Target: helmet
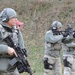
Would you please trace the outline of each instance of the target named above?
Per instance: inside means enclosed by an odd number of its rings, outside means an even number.
[[[58,21],[54,21],[52,24],[52,28],[55,29],[62,27],[62,24]]]
[[[0,14],[0,20],[4,22],[8,22],[11,18],[16,17],[17,17],[17,14],[15,10],[11,8],[7,8],[3,9],[3,10]]]

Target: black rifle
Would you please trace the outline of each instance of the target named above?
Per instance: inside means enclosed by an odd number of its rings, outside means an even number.
[[[73,30],[73,27],[69,24],[65,30],[63,31],[58,31],[57,29],[53,30],[55,32],[52,32],[56,35],[60,35],[61,34],[67,36],[68,35],[72,37],[73,35],[74,32],[75,34],[75,30]]]
[[[19,46],[15,45],[11,37],[9,36],[7,36],[4,40],[8,45],[9,46],[13,48],[14,48],[15,52],[17,53],[17,57],[15,56],[13,57],[9,63],[13,68],[13,66],[17,67],[17,68],[19,72],[20,73],[27,72],[31,74],[29,75],[32,75],[32,71],[29,64],[27,58],[26,60],[27,53],[26,55],[26,50],[24,49],[22,50]]]
[[[62,35],[63,33],[72,37],[73,37],[73,33],[75,33],[75,31],[74,31],[72,26],[69,24],[65,30],[66,31],[61,31]]]

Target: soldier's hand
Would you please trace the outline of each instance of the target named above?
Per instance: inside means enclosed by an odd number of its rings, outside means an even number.
[[[68,34],[64,32],[62,33],[63,37],[67,37],[68,35]]]
[[[17,55],[14,49],[10,47],[8,47],[8,54],[11,56],[15,55],[17,58]]]

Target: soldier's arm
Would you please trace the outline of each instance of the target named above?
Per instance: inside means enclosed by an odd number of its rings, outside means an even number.
[[[67,47],[75,47],[75,42],[73,42],[65,45],[69,46]]]
[[[0,44],[0,54],[4,54],[8,53],[8,46],[6,45]]]
[[[15,54],[16,56],[15,51],[15,50],[10,47],[6,44],[4,40],[6,37],[7,35],[8,37],[8,33],[4,30],[2,26],[0,24],[0,54],[7,54],[11,55]]]
[[[58,41],[63,39],[63,35],[53,35],[53,33],[52,33],[49,31],[48,31],[45,36],[46,41],[53,43],[59,42]]]
[[[0,54],[3,54],[8,53],[8,46],[4,44],[2,40],[4,39],[4,36],[5,32],[1,25],[0,26]]]
[[[63,38],[62,41],[63,43],[68,44],[66,43],[71,43],[73,41],[73,37],[72,37],[68,35],[68,36]]]
[[[18,38],[19,45],[21,49],[25,48],[24,40],[22,34],[20,30],[19,29]]]

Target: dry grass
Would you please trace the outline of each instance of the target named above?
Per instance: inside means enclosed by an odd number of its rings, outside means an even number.
[[[29,59],[31,63],[32,69],[37,71],[33,74],[36,75],[43,75],[43,66],[42,60],[44,52],[44,36],[46,31],[50,28],[51,24],[54,20],[60,20],[58,21],[62,22],[64,29],[65,27],[68,23],[72,23],[74,26],[75,22],[75,0],[0,0],[0,12],[3,8],[7,7],[11,7],[14,8],[17,12],[19,16],[19,18],[18,16],[19,20],[23,21],[25,24],[22,28],[21,26],[21,30],[23,34],[25,41],[27,50],[28,50],[29,55]],[[40,67],[41,65],[42,67]],[[22,75],[24,75],[23,73]],[[38,61],[40,62],[37,62]]]

